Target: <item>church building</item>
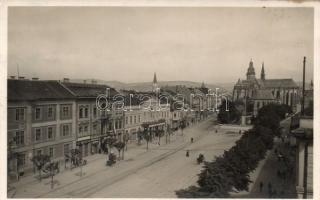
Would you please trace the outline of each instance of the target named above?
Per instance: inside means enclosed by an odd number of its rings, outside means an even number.
[[[292,107],[295,112],[296,107],[299,102],[299,88],[293,79],[267,79],[263,62],[260,75],[260,79],[257,80],[253,63],[251,59],[246,75],[246,80],[238,80],[234,86],[233,93],[233,101],[242,101],[244,104],[244,115],[251,115],[256,116],[259,109],[265,105],[271,103],[276,103],[285,104]]]

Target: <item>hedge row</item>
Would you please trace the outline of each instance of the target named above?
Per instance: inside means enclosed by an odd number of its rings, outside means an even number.
[[[186,189],[176,191],[177,196],[183,198],[224,198],[228,197],[230,192],[237,191],[247,190],[250,182],[249,173],[256,169],[260,160],[264,159],[266,154],[267,150],[272,148],[273,144],[273,138],[277,134],[280,121],[285,116],[283,112],[287,112],[286,107],[279,105],[274,105],[272,104],[265,107],[259,111],[258,116],[254,121],[254,127],[245,133],[241,137],[232,148],[225,152],[220,156],[216,157],[214,161],[209,162],[205,162],[203,169],[199,175],[198,186],[192,186]]]

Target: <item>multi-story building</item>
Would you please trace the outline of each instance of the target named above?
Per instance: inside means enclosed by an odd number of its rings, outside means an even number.
[[[125,109],[124,113],[125,119],[125,132],[129,137],[130,140],[138,140],[138,130],[142,131],[142,123],[151,123],[153,127],[161,127],[161,129],[165,129],[168,124],[170,127],[171,120],[170,109],[170,105],[163,102],[159,102],[159,98],[157,99],[154,93],[140,93],[132,91],[122,91],[124,96],[125,102]],[[130,94],[132,95],[130,98]],[[160,108],[161,105],[161,110]]]
[[[295,137],[296,149],[296,187],[297,197],[301,199],[304,198],[313,199],[313,116],[301,116],[299,122],[299,127],[296,129],[291,131],[293,137]]]
[[[100,110],[97,104],[97,99],[99,95],[103,95],[107,97],[108,103],[110,106],[114,101],[113,97],[119,93],[116,90],[108,86],[104,85],[81,83],[62,82],[61,84],[68,90],[76,97],[76,111],[75,120],[76,143],[77,147],[82,153],[83,157],[93,154],[98,153],[100,149],[101,143],[107,136],[113,135],[119,139],[120,139],[124,132],[124,118],[122,110],[118,110],[108,107],[109,111],[101,106]]]
[[[50,155],[52,159],[59,160],[63,160],[64,154],[68,154],[75,145],[75,133],[76,125],[75,121],[76,109],[76,98],[57,81],[40,81],[35,79],[33,80],[8,80],[8,157],[8,171],[15,173],[19,171],[29,172],[35,169],[31,160],[32,156],[43,154]]]

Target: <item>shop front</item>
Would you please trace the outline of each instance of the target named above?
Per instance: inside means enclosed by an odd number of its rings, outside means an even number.
[[[84,157],[88,156],[89,154],[89,149],[91,148],[90,141],[91,143],[90,138],[90,136],[84,136],[86,137],[82,137],[77,140],[77,149],[81,152],[81,156]]]

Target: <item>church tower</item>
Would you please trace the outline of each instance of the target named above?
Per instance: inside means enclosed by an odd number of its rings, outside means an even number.
[[[263,61],[262,66],[260,78],[261,80],[265,80],[265,72],[264,67],[264,63]]]
[[[252,58],[249,64],[248,70],[247,71],[247,75],[246,73],[247,77],[247,80],[255,80],[256,79],[255,75],[255,71],[253,65],[253,63]]]
[[[158,87],[156,73],[154,73],[154,75],[152,89],[153,92],[157,92],[156,91]]]
[[[205,83],[204,85],[204,81],[203,83],[202,81],[201,88],[206,88]]]

